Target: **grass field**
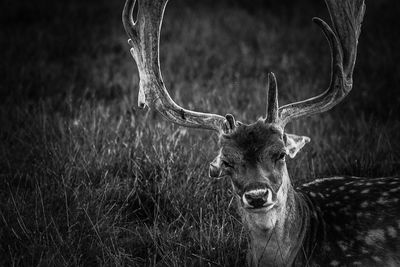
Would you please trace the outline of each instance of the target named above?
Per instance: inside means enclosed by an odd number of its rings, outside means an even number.
[[[208,164],[217,154],[217,138],[209,132],[182,128],[172,125],[153,112],[136,109],[138,78],[136,67],[130,55],[120,17],[124,1],[33,1],[28,3],[7,0],[1,9],[0,64],[0,266],[125,266],[129,265],[174,266],[243,266],[248,238],[234,207],[229,181],[208,179]],[[184,107],[223,114],[232,113],[239,120],[249,123],[264,115],[266,75],[269,70],[277,74],[281,104],[313,96],[327,88],[330,75],[330,58],[328,45],[317,27],[312,24],[311,16],[327,16],[323,1],[304,0],[294,4],[287,0],[276,6],[270,1],[255,1],[251,7],[243,1],[223,1],[212,5],[183,1],[171,1],[166,12],[161,39],[161,64],[165,82],[175,100]],[[367,12],[360,40],[358,58],[354,75],[354,89],[342,103],[329,112],[295,122],[287,127],[288,132],[310,136],[312,141],[297,158],[288,163],[293,184],[331,175],[383,176],[400,175],[400,69],[398,1],[367,1]]]

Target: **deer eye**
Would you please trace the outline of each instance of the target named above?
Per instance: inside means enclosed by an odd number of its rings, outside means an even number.
[[[286,156],[286,152],[280,152],[274,155],[275,162],[276,161],[284,161]]]
[[[224,167],[229,168],[233,168],[234,167],[232,163],[231,165],[228,161],[225,160],[222,160],[222,163]]]

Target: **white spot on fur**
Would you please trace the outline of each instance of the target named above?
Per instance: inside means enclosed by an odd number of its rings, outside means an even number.
[[[342,230],[340,226],[336,225],[333,226],[336,231],[341,232]]]
[[[387,226],[387,231],[389,236],[393,238],[396,238],[397,236],[397,231],[393,228],[395,227],[390,226],[388,228]]]
[[[361,194],[365,194],[370,192],[370,189],[366,189],[362,191],[361,190]]]
[[[362,202],[360,206],[363,208],[367,208],[369,204],[367,201],[364,201],[363,204]]]
[[[366,237],[365,236],[365,241],[368,245],[372,245],[377,242],[379,241],[383,241],[385,240],[384,233],[383,229],[375,229],[373,230],[369,230]]]
[[[382,262],[382,260],[377,256],[373,256],[372,259],[377,262]]]
[[[337,266],[341,263],[335,260],[334,260],[330,262],[330,265],[333,266]]]
[[[340,248],[344,253],[348,248],[346,245],[343,241],[338,241],[337,243]]]
[[[380,197],[377,201],[377,203],[383,205],[387,203],[387,201],[382,197]]]

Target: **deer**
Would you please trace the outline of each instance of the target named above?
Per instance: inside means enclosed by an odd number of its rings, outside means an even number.
[[[249,237],[249,246],[247,252],[247,264],[251,266],[400,266],[400,178],[393,177],[371,178],[340,176],[318,179],[294,188],[286,166],[286,158],[293,158],[309,142],[311,138],[285,132],[285,126],[295,119],[328,111],[344,99],[353,88],[353,72],[356,60],[358,40],[365,11],[365,0],[325,0],[332,23],[332,27],[319,17],[312,20],[320,27],[330,46],[331,58],[331,79],[328,89],[319,95],[302,101],[279,106],[276,76],[272,72],[268,74],[266,115],[251,124],[242,123],[229,114],[225,116],[188,110],[175,103],[165,87],[161,74],[159,58],[160,33],[164,13],[168,0],[127,0],[122,13],[122,19],[125,30],[129,37],[130,52],[137,66],[140,80],[139,85],[138,105],[141,109],[147,106],[156,110],[166,119],[181,126],[211,130],[218,134],[219,153],[209,166],[209,176],[213,178],[228,178],[231,182],[238,211]]]

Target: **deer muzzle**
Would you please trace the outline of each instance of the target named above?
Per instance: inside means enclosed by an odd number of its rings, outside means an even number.
[[[263,188],[256,188],[248,190],[247,190],[243,193],[242,198],[243,206],[247,209],[261,209],[268,210],[272,208],[276,202],[273,200],[276,199],[276,195],[270,188],[266,187],[261,187]]]

